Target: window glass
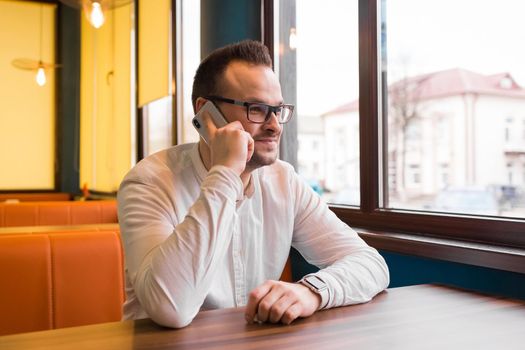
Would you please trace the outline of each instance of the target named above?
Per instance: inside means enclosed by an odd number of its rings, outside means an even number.
[[[169,148],[172,144],[172,96],[167,96],[169,97],[162,98],[145,105],[143,109],[143,152],[145,157],[163,149]]]
[[[275,60],[280,76],[285,103],[296,103],[295,121],[297,125],[297,138],[298,146],[296,168],[299,174],[320,194],[329,202],[354,205],[359,205],[359,117],[358,90],[359,86],[358,65],[358,0],[324,0],[321,7],[318,0],[282,0],[275,3],[279,12],[278,31],[280,38]],[[288,90],[291,86],[295,89],[296,101],[288,101],[286,96],[294,96]]]
[[[182,128],[179,132],[179,143],[195,142],[198,141],[198,135],[191,123],[191,120],[194,115],[191,99],[191,94],[194,75],[201,60],[200,39],[200,1],[186,0],[181,0],[182,15],[180,18],[182,28],[181,49],[181,64],[177,67],[180,78],[179,83],[180,89],[178,88],[177,96],[179,103],[179,108],[178,115],[182,117],[179,124]]]
[[[525,216],[525,176],[518,171],[525,169],[525,140],[520,135],[520,123],[525,117],[525,46],[517,44],[525,41],[522,19],[525,8],[525,2],[518,0],[503,0],[497,3],[468,0],[401,0],[391,1],[385,0],[382,7],[383,51],[381,56],[389,62],[382,67],[387,73],[383,91],[388,91],[383,101],[387,107],[388,114],[386,135],[388,176],[387,208],[426,210],[442,212],[520,217]]]

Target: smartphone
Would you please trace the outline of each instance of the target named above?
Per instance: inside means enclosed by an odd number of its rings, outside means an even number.
[[[215,105],[212,101],[208,101],[197,113],[192,120],[193,125],[197,131],[208,145],[210,137],[209,135],[209,131],[202,119],[204,112],[208,112],[212,119],[214,124],[218,128],[222,127],[228,124],[228,123],[220,111]]]

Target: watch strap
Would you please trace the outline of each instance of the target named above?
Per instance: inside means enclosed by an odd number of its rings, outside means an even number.
[[[318,309],[323,309],[328,305],[329,299],[329,292],[327,284],[317,275],[311,274],[312,275],[307,275],[302,278],[298,283],[302,284],[321,297],[321,302]]]

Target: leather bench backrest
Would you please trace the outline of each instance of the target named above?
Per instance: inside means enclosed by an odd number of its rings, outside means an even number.
[[[45,235],[25,235],[20,237],[12,236],[0,236],[0,279],[2,283],[0,291],[0,335],[14,333],[50,329],[52,324],[52,317],[50,306],[52,302],[51,263],[51,255],[49,241]]]
[[[91,232],[71,232],[24,234],[0,234],[0,335],[98,323],[121,320],[121,307],[124,300],[123,257],[119,233],[112,231],[95,231]]]
[[[18,201],[22,202],[33,201],[69,201],[71,198],[71,194],[67,193],[59,192],[43,192],[21,193],[16,192],[14,193],[0,193],[0,202],[9,201]]]
[[[86,224],[117,223],[117,205],[115,200],[103,200],[101,201],[80,201],[32,202],[10,203],[0,203],[0,227],[28,226],[45,225],[73,225]]]

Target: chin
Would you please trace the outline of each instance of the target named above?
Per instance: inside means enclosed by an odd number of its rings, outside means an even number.
[[[277,156],[277,152],[273,152],[269,154],[265,154],[258,152],[254,152],[253,156],[247,164],[248,167],[253,168],[258,168],[263,166],[267,166],[272,164],[276,162]]]

